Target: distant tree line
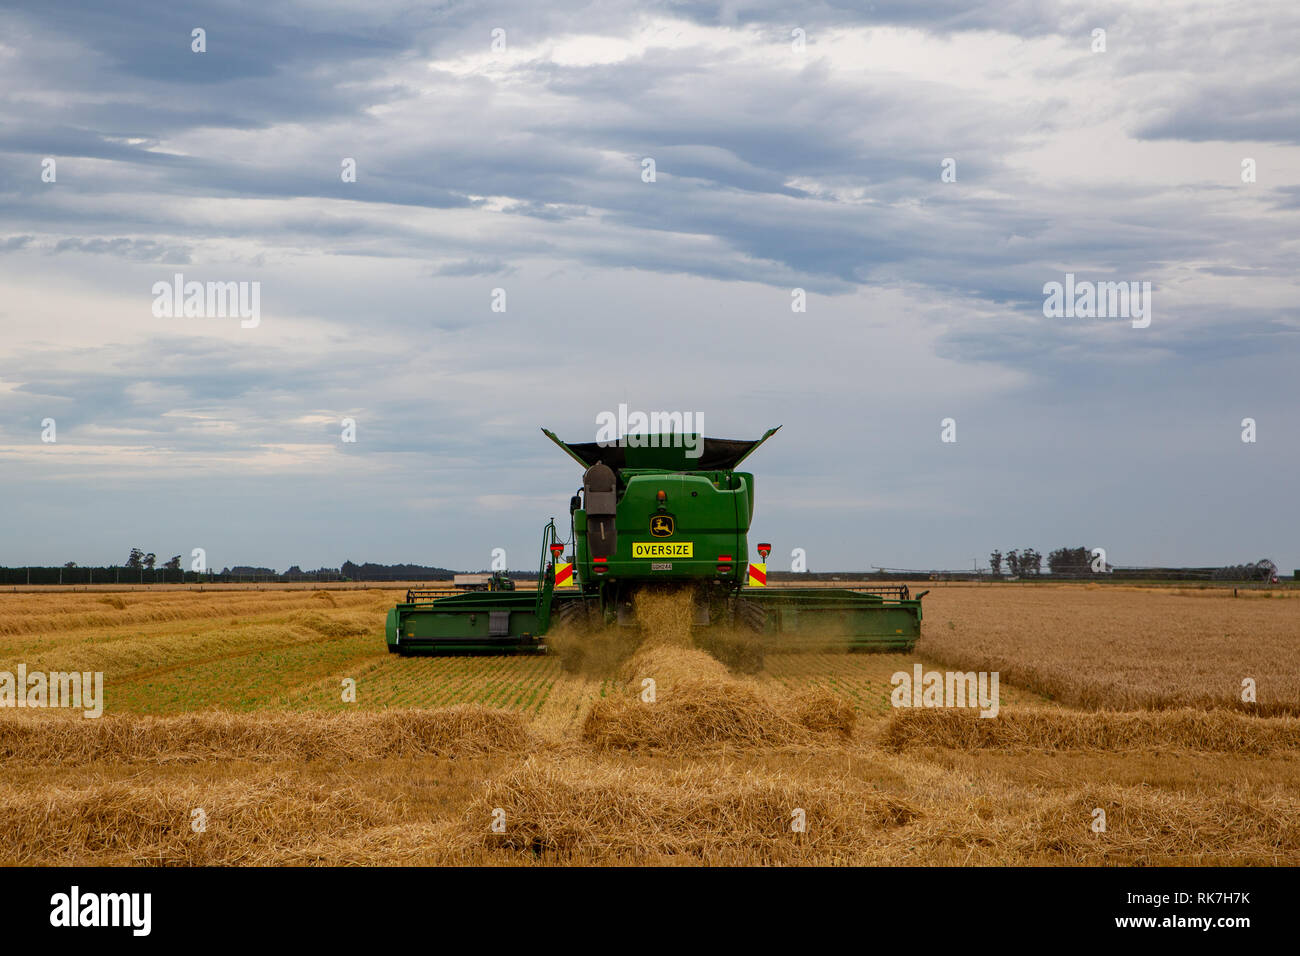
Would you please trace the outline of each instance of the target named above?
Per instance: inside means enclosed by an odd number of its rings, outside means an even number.
[[[361,581],[406,580],[435,580],[450,579],[456,572],[451,569],[410,564],[382,565],[368,562],[359,565],[349,560],[344,562],[341,567],[341,572],[348,580]]]
[[[347,582],[382,581],[449,581],[457,571],[439,566],[343,562],[340,568],[322,568],[305,571],[295,564],[281,574],[272,568],[239,565],[201,572],[183,569],[181,555],[175,555],[159,565],[156,554],[132,547],[124,565],[82,567],[72,560],[59,567],[0,567],[0,586],[62,584],[67,585],[106,584]],[[1106,568],[1109,577],[1128,579],[1212,580],[1269,582],[1278,574],[1275,563],[1263,558],[1255,562],[1212,568]],[[994,578],[1008,575],[1023,579],[1041,578],[1043,555],[1032,547],[990,553],[990,571]],[[1092,550],[1082,546],[1055,549],[1046,558],[1052,576],[1077,577],[1094,575]],[[887,580],[912,580],[924,571],[871,572],[848,570],[815,574],[772,571],[773,580],[857,578]],[[511,579],[532,579],[536,571],[506,571]],[[983,573],[963,572],[975,579]]]
[[[1108,564],[1104,565],[1106,573],[1125,578],[1149,577],[1164,578],[1208,579],[1230,581],[1271,581],[1278,573],[1274,561],[1262,559],[1253,563],[1230,565],[1214,568],[1116,568]],[[1053,576],[1081,576],[1102,573],[1101,567],[1093,567],[1097,560],[1089,547],[1061,547],[1050,552],[1047,558],[1048,569]],[[1035,577],[1040,575],[1042,558],[1039,552],[1030,547],[1019,551],[1013,550],[1005,553],[995,549],[990,555],[990,570],[993,577],[1002,577],[1005,570],[1008,575],[1019,577]]]
[[[1274,562],[1268,559],[1262,559],[1257,562],[1223,567],[1216,570],[1213,576],[1216,580],[1266,581],[1271,581],[1277,574],[1277,568]]]
[[[189,583],[277,583],[295,581],[346,581],[337,569],[326,569],[294,575],[278,574],[272,569],[243,566],[198,572],[167,566],[149,568],[142,565],[134,568],[123,565],[99,566],[81,566],[71,562],[61,567],[0,567],[0,586],[26,585],[176,584]]]
[[[1004,562],[1009,575],[1018,577],[1039,575],[1041,571],[1042,555],[1031,547],[1019,551],[1014,549],[1009,551],[1004,555],[1001,551],[996,550],[990,553],[990,569],[993,576],[1002,576]]]
[[[251,583],[335,582],[342,581],[449,581],[457,571],[442,567],[407,564],[384,565],[368,562],[361,564],[346,560],[341,567],[306,570],[295,564],[282,573],[268,567],[239,565],[199,572],[182,568],[182,555],[176,555],[160,564],[156,555],[141,548],[131,548],[124,565],[81,566],[72,560],[59,567],[0,568],[0,585],[49,584],[79,585],[92,584]],[[535,576],[535,572],[509,572],[512,578]]]

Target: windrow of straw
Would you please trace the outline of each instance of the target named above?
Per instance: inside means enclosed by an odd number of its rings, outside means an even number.
[[[920,801],[921,818],[907,836],[923,862],[960,862],[970,865],[1294,865],[1300,861],[1300,802],[1290,795],[1243,792],[1227,795],[1190,794],[1147,787],[1101,785],[1061,792],[1032,789],[1006,795],[994,804],[971,808],[950,798],[932,807]],[[967,803],[980,803],[979,798],[968,798]]]
[[[659,645],[641,649],[622,665],[617,676],[628,685],[640,689],[643,681],[647,679],[653,680],[658,690],[671,690],[684,683],[696,685],[703,681],[727,685],[741,683],[731,677],[725,665],[701,650],[672,646]]]
[[[340,638],[359,635],[374,629],[374,622],[371,616],[360,612],[344,615],[328,615],[320,611],[299,611],[290,616],[287,622],[290,626],[300,627],[326,638]],[[319,592],[329,597],[325,592]]]
[[[242,759],[262,761],[323,759],[349,761],[402,756],[466,756],[522,752],[535,744],[521,714],[471,705],[436,710],[395,710],[343,713],[232,713],[217,711],[162,717],[140,716],[107,716],[93,721],[70,715],[0,715],[0,761],[86,763],[93,761],[197,762],[226,759]]]
[[[0,787],[0,864],[83,865],[269,865],[288,862],[346,863],[350,860],[321,852],[329,842],[370,828],[399,824],[403,816],[401,804],[362,796],[351,789],[301,783],[297,774],[263,774],[258,778],[204,784],[158,781],[142,784],[115,782],[82,788],[42,787],[38,790]]]
[[[665,861],[672,858],[719,863],[765,864],[831,860],[888,838],[882,832],[910,822],[916,813],[909,804],[860,781],[836,776],[797,780],[783,774],[712,766],[672,770],[608,765],[571,757],[562,759],[532,758],[488,787],[470,806],[464,820],[479,845],[532,853],[558,859]]]
[[[0,601],[0,635],[60,635],[79,630],[107,629],[170,622],[184,622],[188,625],[235,616],[252,619],[263,619],[295,610],[324,607],[373,611],[379,605],[391,605],[393,598],[379,591],[302,591],[269,590],[237,592],[148,592],[98,595],[66,592],[6,595]]]
[[[962,709],[897,709],[883,732],[881,742],[888,749],[896,751],[911,747],[926,746],[965,750],[1073,750],[1115,752],[1177,750],[1240,754],[1265,754],[1300,751],[1300,720],[1293,718],[1255,718],[1228,711],[1185,710],[1157,712],[1081,712],[1051,709],[1003,709],[996,718],[983,718]]]
[[[671,647],[692,648],[692,633],[694,614],[693,594],[689,589],[667,588],[647,588],[637,593],[635,607],[637,619],[642,631],[641,648]]]
[[[887,789],[870,784],[858,773],[797,762],[780,771],[747,763],[690,762],[684,766],[642,765],[569,753],[529,757],[482,786],[461,809],[429,803],[414,794],[392,796],[404,772],[390,768],[375,787],[365,777],[328,770],[321,776],[256,766],[200,781],[161,773],[105,783],[0,783],[0,864],[111,865],[131,864],[236,865],[443,863],[625,863],[1046,865],[1300,864],[1300,800],[1279,788],[1238,787],[1226,794],[1189,793],[1144,786],[1093,785],[1060,790],[1011,784],[993,774],[975,779],[930,768],[917,780],[901,780]]]
[[[649,642],[628,661],[620,673],[627,686],[624,693],[595,701],[582,726],[581,740],[602,749],[653,749],[687,752],[718,745],[750,747],[807,744],[828,738],[849,739],[857,716],[851,704],[825,691],[814,691],[795,696],[770,693],[753,682],[733,678],[721,661],[671,638]]]
[[[102,671],[110,681],[154,670],[181,668],[225,657],[243,657],[274,648],[294,647],[346,639],[369,633],[382,642],[374,613],[351,608],[331,609],[318,603],[311,607],[222,627],[163,629],[120,629],[118,633],[90,641],[76,632],[54,632],[49,640],[15,639],[7,643],[8,658],[0,654],[0,670],[14,671],[18,663],[24,663],[29,671]]]
[[[823,691],[792,697],[767,693],[757,684],[732,677],[724,663],[692,646],[692,602],[688,591],[647,591],[638,596],[637,609],[644,636],[640,649],[626,663],[620,675],[626,683],[626,693],[595,701],[582,726],[581,740],[602,749],[633,750],[643,748],[687,753],[712,746],[762,746],[805,745],[830,738],[849,739],[857,716],[851,704]]]

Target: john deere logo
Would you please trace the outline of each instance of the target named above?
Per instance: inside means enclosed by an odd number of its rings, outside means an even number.
[[[672,516],[666,515],[656,515],[651,517],[650,528],[651,534],[657,537],[667,537],[673,535],[674,531],[674,520]]]

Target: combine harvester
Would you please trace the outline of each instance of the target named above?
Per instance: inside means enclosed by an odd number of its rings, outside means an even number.
[[[754,508],[754,476],[735,469],[778,430],[772,428],[756,441],[712,439],[678,435],[634,436],[639,444],[566,443],[545,428],[542,432],[584,469],[581,488],[570,501],[571,528],[566,542],[551,519],[543,530],[537,589],[509,590],[497,575],[486,590],[412,590],[388,613],[386,633],[390,653],[545,651],[546,633],[560,622],[584,628],[634,624],[637,595],[643,588],[669,586],[691,589],[695,624],[699,628],[741,627],[759,633],[767,650],[840,648],[891,652],[911,650],[920,635],[922,594],[910,598],[907,585],[845,588],[766,588],[765,563],[750,565],[748,539]],[[764,563],[771,547],[763,542],[756,547]]]

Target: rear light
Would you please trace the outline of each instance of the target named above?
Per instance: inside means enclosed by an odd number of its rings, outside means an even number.
[[[734,565],[723,563],[719,563],[717,566],[718,573],[723,574],[730,572],[734,569]]]
[[[601,565],[593,568],[593,570],[596,574],[600,574],[607,573],[608,569],[607,566]]]
[[[608,559],[605,557],[595,557],[591,560],[596,563],[605,563]]]
[[[720,562],[728,562],[732,561],[732,556],[728,555],[720,555],[717,560]]]

